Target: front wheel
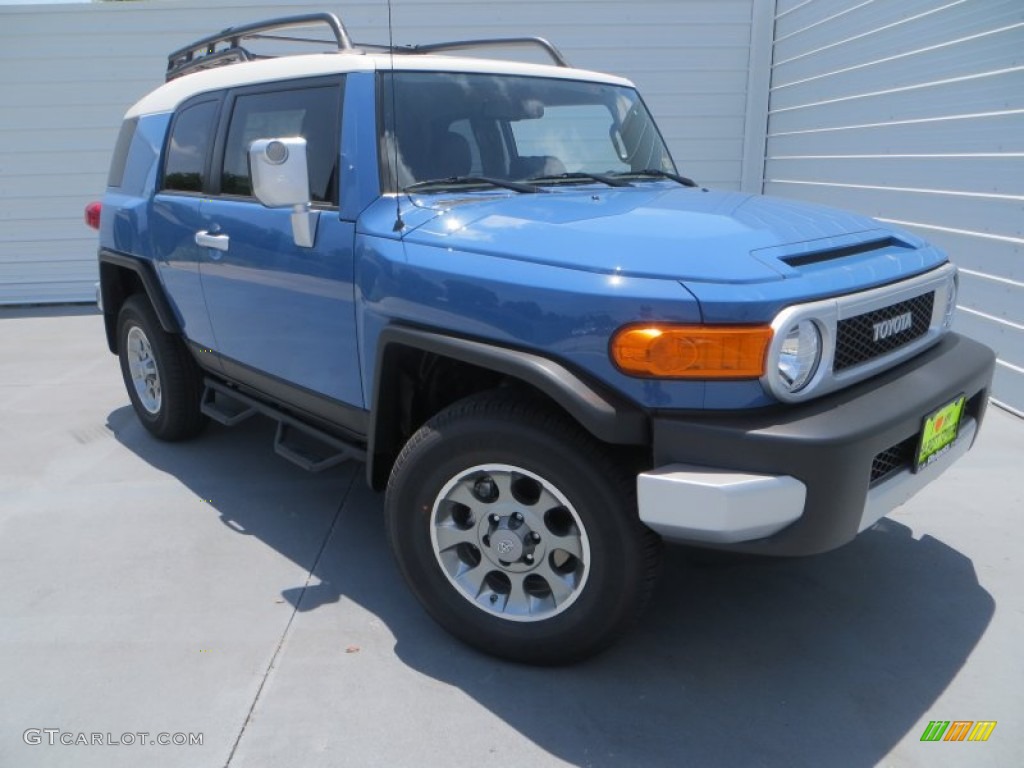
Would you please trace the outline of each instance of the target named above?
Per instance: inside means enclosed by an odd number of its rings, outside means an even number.
[[[543,405],[512,394],[490,393],[461,400],[432,419],[412,437],[396,462],[387,488],[386,511],[389,540],[404,577],[425,608],[444,628],[471,645],[498,656],[533,663],[562,663],[583,659],[608,645],[637,617],[651,595],[658,563],[659,539],[637,520],[633,476],[611,459],[609,452],[569,419]]]

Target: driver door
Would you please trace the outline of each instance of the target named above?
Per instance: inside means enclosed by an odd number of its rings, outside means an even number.
[[[218,244],[207,248],[200,273],[217,351],[229,376],[287,403],[318,414],[337,404],[362,408],[363,402],[357,359],[353,277],[354,249],[354,223],[341,220],[338,208],[338,178],[343,78],[333,77],[236,89],[227,94],[213,165],[215,194],[203,201],[200,211],[206,241]],[[303,135],[307,142],[311,200],[320,217],[313,247],[297,247],[293,239],[289,210],[265,208],[254,198],[248,160],[248,146],[256,139]]]

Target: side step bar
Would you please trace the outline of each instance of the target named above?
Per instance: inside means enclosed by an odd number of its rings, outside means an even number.
[[[366,451],[361,447],[347,442],[307,424],[280,410],[230,388],[210,378],[205,378],[200,411],[217,422],[227,426],[233,426],[260,412],[278,423],[274,441],[274,450],[282,457],[311,472],[319,472],[347,461],[366,461]]]
[[[201,402],[201,412],[213,420],[226,426],[234,426],[258,412],[254,406],[246,404],[229,394],[226,389],[209,380],[204,380],[204,390]],[[217,392],[221,392],[221,398],[217,397]]]

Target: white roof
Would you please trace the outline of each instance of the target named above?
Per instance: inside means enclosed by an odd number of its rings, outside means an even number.
[[[226,65],[185,75],[162,85],[144,97],[128,110],[126,118],[172,111],[182,102],[197,94],[238,86],[304,77],[355,72],[371,72],[391,69],[393,62],[395,71],[432,71],[519,75],[598,82],[633,87],[629,80],[611,75],[573,68],[501,60],[458,57],[443,55],[419,55],[351,52],[297,55]]]

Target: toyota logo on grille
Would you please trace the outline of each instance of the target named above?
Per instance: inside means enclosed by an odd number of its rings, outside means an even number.
[[[872,326],[873,330],[873,341],[877,342],[907,331],[911,329],[913,322],[913,314],[909,311],[888,319],[876,323]]]

